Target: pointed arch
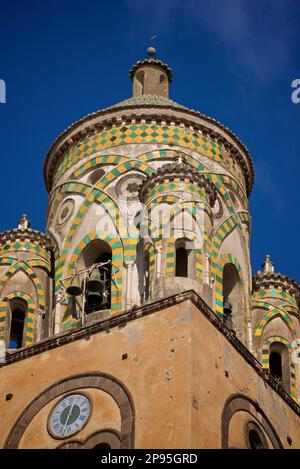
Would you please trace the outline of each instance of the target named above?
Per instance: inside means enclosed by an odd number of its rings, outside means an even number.
[[[295,366],[291,359],[291,352],[292,346],[291,342],[284,338],[280,336],[273,336],[266,338],[263,342],[261,350],[261,364],[264,369],[270,369],[269,361],[270,353],[270,345],[275,342],[279,342],[285,345],[289,351],[290,359],[290,373],[291,395],[294,400],[298,401],[297,395],[296,378],[296,373]]]
[[[126,229],[126,224],[117,205],[110,196],[102,191],[93,188],[87,195],[84,201],[79,208],[74,218],[61,252],[60,258],[57,264],[56,276],[55,280],[56,284],[55,288],[57,292],[60,287],[59,280],[62,278],[65,267],[66,260],[71,244],[89,209],[94,202],[103,205],[103,206],[111,220],[113,221],[116,232],[119,236],[123,234],[124,229]]]
[[[7,294],[0,302],[0,314],[1,322],[6,321],[7,315],[8,301],[15,298],[20,298],[27,302],[28,309],[25,326],[25,346],[31,345],[33,343],[37,325],[37,319],[36,304],[32,297],[26,293],[22,291],[14,291]],[[3,340],[4,335],[2,331],[1,336]],[[2,317],[4,320],[2,321]]]
[[[223,270],[226,264],[233,264],[235,267],[239,275],[242,287],[243,295],[243,299],[244,309],[246,306],[245,287],[245,283],[241,267],[237,259],[230,253],[225,253],[218,257],[217,261],[214,262],[215,284],[215,312],[221,319],[223,316]]]
[[[91,232],[83,238],[74,250],[67,265],[66,277],[72,276],[75,272],[77,262],[82,252],[92,241],[101,240],[105,242],[110,246],[112,253],[112,275],[111,298],[111,307],[112,313],[119,313],[122,309],[122,277],[123,257],[124,255],[122,243],[120,239],[107,237],[102,237],[98,232]],[[72,318],[70,314],[65,314],[63,324],[64,329],[70,328],[72,324]]]
[[[292,321],[288,315],[284,310],[269,303],[260,301],[254,301],[251,307],[261,309],[269,311],[259,322],[255,328],[254,333],[254,337],[260,337],[265,327],[271,320],[277,316],[281,317],[291,332],[291,333],[295,338],[296,332],[295,327]]]
[[[102,165],[117,165],[121,163],[123,163],[129,160],[129,157],[124,156],[120,155],[100,155],[91,159],[82,165],[79,166],[71,175],[70,179],[77,179],[83,176],[92,169]]]
[[[40,310],[42,315],[45,314],[45,300],[44,291],[41,283],[39,279],[34,271],[31,266],[27,263],[23,261],[17,261],[10,266],[10,267],[4,274],[0,279],[0,291],[3,289],[7,281],[14,275],[19,271],[23,271],[31,280],[34,284],[37,296],[38,306]]]
[[[239,223],[236,215],[232,215],[220,226],[215,234],[213,239],[212,242],[212,259],[216,259],[219,253],[220,248],[222,244],[225,239],[234,229]]]

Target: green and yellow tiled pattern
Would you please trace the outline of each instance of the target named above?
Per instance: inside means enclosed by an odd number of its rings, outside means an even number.
[[[223,165],[239,182],[245,189],[245,181],[240,166],[228,154],[224,148],[213,140],[197,132],[179,126],[139,123],[141,124],[133,123],[135,124],[123,125],[105,130],[92,136],[86,138],[67,153],[56,171],[55,182],[69,169],[76,164],[82,159],[99,151],[116,146],[124,144],[131,144],[150,143],[170,145],[170,142],[183,148],[188,148],[203,154],[208,157],[213,159]]]

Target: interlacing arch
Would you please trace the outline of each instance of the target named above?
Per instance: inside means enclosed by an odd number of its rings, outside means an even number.
[[[260,337],[264,329],[268,322],[272,320],[275,316],[281,317],[288,327],[294,337],[296,336],[296,332],[294,324],[289,316],[284,310],[269,303],[261,301],[254,301],[252,304],[252,309],[256,308],[266,310],[269,312],[260,320],[255,329],[254,334],[255,337]]]
[[[152,188],[148,195],[149,199],[153,198],[154,199],[162,193],[166,193],[172,191],[183,191],[192,195],[197,195],[200,199],[205,201],[208,205],[208,197],[204,190],[193,185],[189,182],[175,181],[168,182],[162,183],[157,187]],[[153,202],[153,200],[150,201]]]
[[[114,168],[109,172],[101,177],[95,186],[95,188],[99,189],[103,189],[110,184],[120,176],[123,175],[132,170],[138,170],[144,174],[149,175],[155,173],[155,170],[147,164],[142,162],[137,159],[132,159],[128,161],[123,163],[122,163]]]
[[[218,257],[218,258],[214,264],[215,288],[215,311],[217,315],[221,318],[223,317],[223,271],[226,264],[233,264],[236,268],[242,285],[243,297],[243,310],[245,309],[246,305],[245,288],[245,284],[243,275],[242,270],[238,261],[231,253],[225,253]]]
[[[112,313],[119,313],[122,309],[122,279],[123,257],[123,247],[120,239],[108,237],[101,237],[101,234],[96,232],[91,232],[83,238],[73,252],[67,266],[66,277],[72,276],[76,271],[76,267],[79,257],[85,248],[94,240],[100,240],[105,242],[110,246],[112,253],[112,265],[111,288],[111,307]],[[63,316],[63,324],[64,330],[72,326],[72,317],[67,310]]]
[[[213,182],[216,188],[224,200],[226,205],[230,212],[234,213],[235,210],[230,197],[226,189],[223,185],[223,183],[230,184],[236,191],[242,199],[245,208],[247,208],[247,199],[245,195],[244,191],[238,183],[230,176],[219,174],[211,173],[206,166],[202,163],[196,158],[186,153],[183,153],[184,157],[185,157],[188,164],[189,164],[200,172],[204,174],[207,178]],[[146,153],[139,156],[136,158],[145,161],[150,161],[161,160],[162,158],[169,159],[175,159],[178,154],[178,150],[164,149],[166,150],[158,150]],[[182,153],[182,150],[179,151]]]
[[[151,151],[140,155],[136,158],[142,161],[152,161],[165,159],[166,160],[171,159],[175,159],[178,155],[178,150],[163,149],[165,150],[159,150]],[[183,153],[181,149],[180,151],[186,159],[187,163],[194,167],[200,172],[206,172],[207,168],[196,158],[186,153]]]
[[[36,256],[42,257],[49,266],[51,261],[50,256],[50,252],[46,249],[43,248],[37,244],[33,244],[32,242],[25,240],[14,240],[16,241],[11,241],[0,248],[1,255],[9,255],[9,253],[15,253],[19,251],[24,252],[24,251],[32,253]]]
[[[82,165],[73,172],[70,179],[78,179],[91,170],[96,168],[102,165],[117,165],[121,163],[123,163],[129,160],[129,157],[124,156],[120,155],[100,155],[91,159]]]
[[[108,215],[114,223],[114,227],[118,236],[123,238],[127,231],[127,225],[117,205],[109,195],[100,190],[92,189],[86,197],[84,201],[78,210],[67,236],[66,240],[61,252],[60,260],[58,261],[56,273],[56,291],[60,290],[60,283],[59,281],[62,277],[64,271],[66,260],[71,244],[89,209],[94,202],[102,205]]]
[[[94,187],[77,182],[72,181],[59,186],[58,190],[59,194],[63,191],[71,193],[78,193],[84,196],[85,199],[76,214],[62,250],[60,258],[57,262],[56,279],[56,292],[60,287],[59,281],[62,277],[67,255],[75,234],[81,225],[92,203],[99,203],[103,205],[110,217],[116,220],[116,226],[120,222],[120,230],[116,227],[118,236],[125,238],[124,234],[127,226],[123,218],[117,205],[109,195],[100,190],[126,172],[133,170],[138,170],[146,174],[151,174],[155,172],[147,162],[154,159],[167,158],[171,156],[176,156],[176,151],[159,150],[142,154],[134,159],[126,160],[127,157],[122,157],[118,155],[111,155],[97,156],[74,171],[74,177],[81,175],[93,167],[92,161],[97,165],[105,163],[117,164],[110,172],[102,176]],[[234,208],[230,197],[227,191],[220,182],[219,175],[206,173],[207,169],[204,165],[189,155],[185,155],[188,162],[201,171],[214,183],[221,196],[229,210],[234,214]],[[128,261],[134,259],[134,254],[138,240],[138,236],[134,236],[124,243],[125,247],[125,256]],[[202,275],[202,258],[200,259],[201,253],[198,251],[197,270],[197,276]],[[241,225],[235,217],[236,223],[241,230]]]
[[[171,195],[162,195],[157,198],[153,201],[148,202],[146,206],[146,210],[142,209],[141,220],[141,225],[148,235],[153,239],[154,243],[160,243],[162,242],[160,234],[161,230],[161,225],[159,225],[153,220],[153,216],[151,216],[153,210],[161,204],[165,203],[171,205],[176,205],[183,200],[177,196]]]
[[[245,194],[245,189],[241,187],[239,183],[229,175],[219,174],[218,177],[219,181],[224,184],[229,185],[240,197],[244,208],[246,212],[248,209],[248,202],[247,198]]]
[[[119,215],[118,205],[117,204],[112,197],[103,191],[89,185],[81,183],[75,182],[70,182],[64,184],[58,188],[65,193],[77,194],[85,197],[85,199],[78,211],[77,214],[81,211],[82,207],[86,205],[88,208],[92,202],[98,203],[104,205],[110,218],[117,224]]]
[[[171,212],[167,215],[163,212],[162,221],[159,226],[156,226],[155,230],[151,232],[151,237],[156,241],[162,238],[164,233],[171,233],[172,227],[174,227],[174,222],[175,218],[184,213],[189,215],[193,221],[193,226],[195,234],[199,230],[201,234],[203,234],[204,224],[202,219],[197,219],[197,210],[195,201],[184,201],[176,204],[172,204]]]
[[[261,350],[261,363],[263,368],[269,370],[270,366],[269,367],[270,346],[272,343],[277,342],[283,343],[287,348],[289,352],[290,358],[290,367],[291,389],[291,395],[297,402],[297,394],[296,379],[295,366],[291,359],[292,346],[290,342],[286,339],[280,336],[271,336],[273,337],[266,338],[263,342]]]
[[[298,307],[291,305],[287,305],[283,303],[280,305],[280,309],[281,308],[289,314],[289,313],[299,316],[299,311]]]
[[[234,214],[227,219],[218,229],[213,238],[212,243],[212,262],[213,260],[212,267],[214,272],[215,270],[215,262],[214,262],[217,257],[219,253],[220,248],[222,244],[225,239],[234,229],[237,225],[241,230],[241,227],[236,214]]]
[[[1,266],[6,265],[10,265],[14,264],[17,260],[16,258],[5,257],[1,257],[0,260],[0,264]]]
[[[241,211],[237,212],[238,216],[239,216],[240,222],[246,224],[249,229],[250,227],[250,223],[251,225],[249,213],[246,211]]]
[[[30,265],[23,261],[16,261],[16,262],[9,267],[9,268],[0,279],[0,291],[2,291],[7,281],[14,275],[19,271],[23,271],[31,280],[34,284],[37,296],[38,305],[41,315],[45,314],[45,300],[43,288],[41,283],[39,279]]]
[[[20,298],[27,302],[28,307],[25,326],[25,346],[31,345],[33,343],[37,324],[37,319],[36,304],[32,297],[26,293],[22,291],[14,291],[6,295],[0,302],[0,323],[5,325],[7,318],[8,308],[8,304],[9,300],[16,298]],[[0,336],[1,339],[4,340],[5,326],[1,327]]]
[[[98,188],[104,188],[121,175],[133,169],[137,169],[147,174],[155,173],[155,170],[149,165],[141,165],[140,162],[150,162],[156,160],[160,160],[163,158],[176,158],[176,151],[172,150],[158,150],[156,151],[148,152],[140,155],[135,158],[125,162],[120,156],[112,156],[110,160],[111,163],[121,163],[106,174],[99,180],[96,186]],[[234,186],[240,195],[242,192],[237,183],[231,178],[227,176],[209,173],[207,168],[195,158],[187,154],[183,154],[190,165],[196,168],[199,172],[203,172],[215,185],[230,212],[235,213],[235,210],[227,190],[221,183],[221,181],[231,182]],[[99,161],[103,158],[107,159],[108,155],[103,157],[99,156]],[[89,162],[82,166],[91,168],[90,167]]]

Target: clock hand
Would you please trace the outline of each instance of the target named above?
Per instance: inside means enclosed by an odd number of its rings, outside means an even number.
[[[75,404],[73,403],[71,406],[70,411],[68,413],[65,425],[63,431],[62,436],[64,436],[65,431],[68,424],[68,422],[70,418]]]

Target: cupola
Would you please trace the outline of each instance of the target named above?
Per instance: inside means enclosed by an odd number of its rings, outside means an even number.
[[[149,47],[147,50],[148,58],[137,62],[132,67],[129,74],[133,84],[133,97],[144,95],[154,95],[168,98],[169,94],[169,85],[172,81],[172,69],[167,64],[160,60],[154,58],[156,51],[154,47]]]

